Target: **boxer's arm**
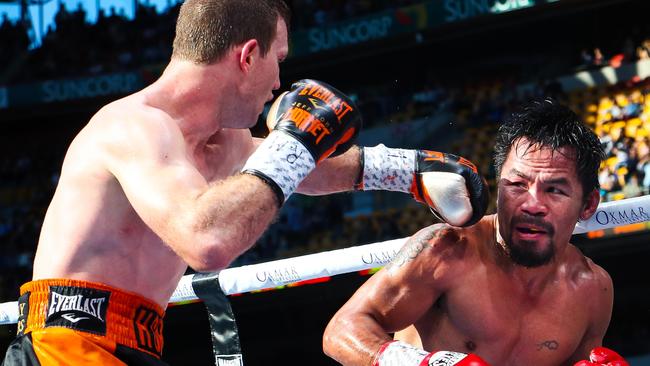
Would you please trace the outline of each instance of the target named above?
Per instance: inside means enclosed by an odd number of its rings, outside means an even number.
[[[358,147],[354,146],[339,156],[329,158],[321,162],[301,183],[298,187],[297,192],[302,194],[311,195],[323,195],[333,193],[349,191],[354,190],[354,185],[360,173],[360,151]],[[259,138],[254,138],[255,149],[264,140]]]
[[[591,264],[593,268],[594,277],[587,286],[589,287],[584,289],[586,294],[585,298],[588,299],[585,305],[585,311],[589,311],[591,316],[591,321],[579,345],[574,353],[567,363],[571,365],[579,360],[589,359],[589,355],[592,349],[601,346],[611,318],[613,303],[613,284],[610,276],[605,270],[595,264]]]
[[[457,232],[445,225],[435,225],[422,230],[410,238],[391,263],[368,280],[335,315],[328,324],[323,337],[323,347],[326,354],[344,365],[370,365],[382,345],[391,340],[390,333],[400,330],[417,321],[435,302],[448,285],[448,280],[451,276],[453,265],[448,261],[455,256],[442,255],[459,249]]]
[[[274,217],[278,207],[277,200],[272,190],[258,178],[248,175],[238,175],[210,185],[190,161],[181,132],[173,122],[148,117],[138,121],[116,122],[120,127],[113,127],[104,142],[105,162],[108,169],[118,180],[130,203],[143,221],[196,271],[214,271],[225,267],[236,257],[252,246]]]

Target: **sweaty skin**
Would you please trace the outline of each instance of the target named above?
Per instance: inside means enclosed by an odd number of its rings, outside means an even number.
[[[272,98],[272,90],[279,88],[278,64],[286,57],[288,50],[286,25],[279,19],[275,39],[266,55],[262,58],[256,41],[252,40],[235,48],[216,64],[198,65],[182,60],[172,60],[160,79],[144,90],[107,105],[98,112],[72,142],[64,160],[59,183],[44,220],[34,264],[33,279],[66,278],[98,282],[143,295],[164,307],[188,265],[199,271],[210,271],[224,268],[235,258],[253,245],[278,212],[276,198],[270,188],[257,177],[237,173],[260,141],[252,138],[247,128],[254,124],[265,103]],[[359,171],[359,151],[355,147],[341,156],[324,161],[299,187],[299,192],[317,194],[350,190]]]
[[[540,366],[570,365],[587,357],[591,349],[601,344],[611,316],[613,289],[610,276],[568,242],[577,218],[585,219],[592,215],[598,203],[597,191],[590,194],[585,204],[582,199],[582,189],[577,179],[570,151],[563,150],[566,156],[543,149],[527,153],[513,148],[503,167],[499,185],[498,214],[484,217],[478,224],[467,228],[455,228],[442,224],[426,227],[409,239],[392,263],[369,279],[339,311],[329,323],[324,336],[324,351],[343,365],[370,365],[377,350],[395,333],[395,338],[430,351],[442,350],[476,354],[492,365],[499,366],[535,365]],[[552,245],[556,254],[548,264],[529,268],[515,264],[507,254],[504,238],[509,238],[535,252],[542,252]],[[528,229],[542,230],[545,226],[521,225],[511,219],[523,214],[535,216],[553,228],[552,232],[532,232]]]

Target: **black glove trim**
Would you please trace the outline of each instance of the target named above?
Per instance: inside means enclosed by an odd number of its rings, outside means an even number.
[[[276,199],[276,203],[280,209],[283,205],[285,200],[284,193],[278,184],[270,178],[264,173],[254,169],[248,169],[241,172],[244,174],[249,174],[254,176],[258,178],[263,182],[269,186],[273,192]]]

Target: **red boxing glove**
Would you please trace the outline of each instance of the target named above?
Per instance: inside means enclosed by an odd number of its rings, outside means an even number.
[[[603,347],[596,347],[590,352],[589,361],[585,360],[580,361],[574,364],[574,366],[629,366],[629,364],[621,355],[614,351],[610,349]]]

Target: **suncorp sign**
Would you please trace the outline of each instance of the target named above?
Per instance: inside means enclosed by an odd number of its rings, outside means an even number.
[[[535,0],[444,0],[445,22],[452,22],[466,19],[485,14],[498,14],[531,7],[535,5]]]
[[[383,38],[387,36],[394,20],[388,15],[380,17],[367,19],[325,28],[313,28],[308,31],[309,47],[309,52],[315,52],[363,42],[370,40]]]
[[[90,78],[71,80],[45,81],[41,85],[42,94],[42,102],[58,102],[63,101],[97,97],[115,94],[126,94],[135,91],[142,86],[142,81],[137,73],[119,73]]]

